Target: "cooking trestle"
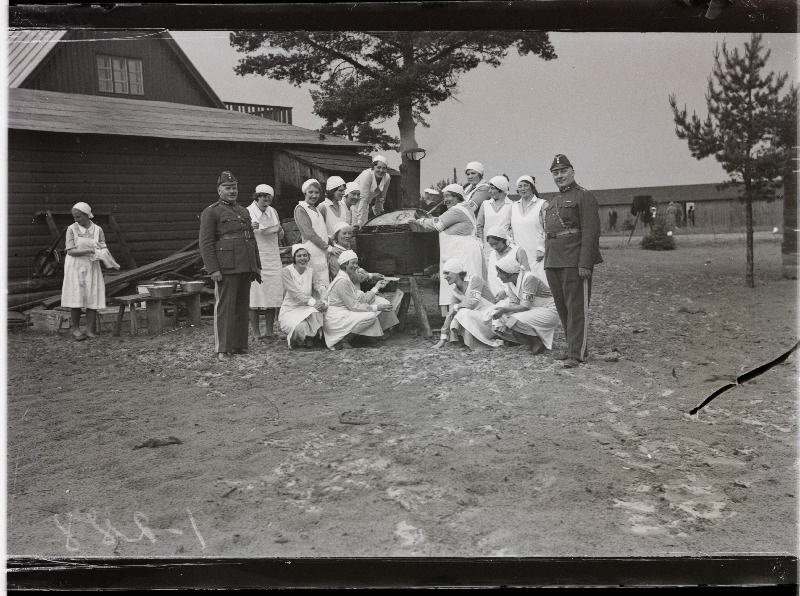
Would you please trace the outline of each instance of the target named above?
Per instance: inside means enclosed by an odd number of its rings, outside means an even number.
[[[355,234],[356,248],[360,265],[367,271],[400,278],[400,287],[406,294],[399,308],[398,316],[403,329],[408,307],[412,300],[426,339],[432,336],[428,319],[415,276],[423,276],[426,268],[439,263],[439,239],[436,231],[414,232],[407,222],[414,220],[417,213],[421,216],[428,216],[424,211],[412,209],[403,209],[378,216],[370,220]]]

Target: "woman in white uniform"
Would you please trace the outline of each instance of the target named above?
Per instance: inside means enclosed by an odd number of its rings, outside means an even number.
[[[521,267],[526,270],[530,270],[528,259],[524,249],[513,244],[510,240],[507,231],[501,226],[497,226],[488,230],[486,234],[487,243],[492,249],[487,262],[487,283],[492,294],[496,296],[505,289],[505,284],[501,281],[497,275],[496,264],[500,259],[509,254],[519,262]]]
[[[445,187],[442,192],[448,210],[437,218],[424,218],[409,222],[413,230],[415,226],[439,231],[440,267],[439,304],[442,311],[442,317],[446,315],[453,293],[451,286],[441,277],[442,266],[451,258],[456,257],[461,259],[469,275],[481,275],[484,264],[482,250],[479,241],[476,236],[477,230],[477,223],[472,211],[463,205],[463,188],[457,184],[452,184]]]
[[[433,348],[440,349],[448,340],[448,331],[450,343],[460,340],[471,350],[502,346],[502,340],[494,337],[490,318],[485,316],[486,311],[491,308],[495,300],[484,280],[477,275],[468,276],[460,260],[453,258],[443,265],[443,277],[453,288],[452,307],[446,318],[441,331],[440,340]]]
[[[96,337],[97,310],[105,307],[105,287],[99,259],[97,255],[98,251],[106,249],[105,237],[102,229],[90,220],[94,217],[89,205],[83,201],[72,206],[72,215],[75,222],[67,228],[65,244],[66,257],[64,267],[64,275],[62,287],[61,306],[70,308],[72,334],[76,340],[81,341],[89,337]],[[80,328],[81,309],[85,308],[87,324],[85,334]]]
[[[261,184],[256,187],[252,203],[248,206],[261,263],[261,283],[253,282],[250,289],[250,325],[255,337],[259,339],[275,339],[274,328],[277,310],[283,299],[283,288],[281,278],[282,265],[279,250],[279,241],[284,235],[277,212],[271,205],[274,195],[274,189],[266,184]],[[266,327],[264,333],[260,333],[260,323],[261,313],[264,313]]]
[[[500,227],[508,234],[511,228],[511,209],[514,202],[508,197],[509,181],[503,176],[497,176],[490,179],[489,186],[490,200],[482,202],[478,211],[477,222],[478,237],[483,241],[484,255],[487,261],[493,249],[486,242],[486,234],[489,229]]]
[[[281,330],[286,334],[289,347],[301,345],[309,348],[313,347],[313,340],[319,333],[323,326],[323,313],[327,310],[326,295],[326,288],[318,284],[318,279],[309,265],[310,255],[304,245],[296,244],[292,246],[292,264],[286,266],[281,273],[284,295],[278,319]]]
[[[506,255],[497,264],[498,275],[505,284],[505,289],[496,305],[488,311],[492,319],[492,326],[495,335],[509,342],[528,345],[534,354],[540,354],[552,347],[554,330],[560,321],[549,286],[532,273],[521,269],[517,260],[510,255]]]
[[[340,176],[331,176],[326,182],[326,197],[322,204],[324,207],[324,216],[329,239],[333,236],[333,231],[338,223],[344,221],[348,224],[347,217],[347,209],[342,209],[342,200],[345,193],[346,183]]]
[[[482,203],[489,199],[489,184],[483,180],[485,170],[483,164],[476,161],[467,163],[465,173],[468,183],[464,188],[463,196],[464,196],[465,207],[471,210],[473,214],[477,213]]]
[[[543,208],[546,202],[538,197],[535,185],[535,178],[524,174],[517,181],[517,189],[520,199],[511,207],[511,230],[514,243],[524,249],[531,266],[530,270],[546,284],[547,281],[544,270],[545,236],[543,220]]]
[[[359,271],[358,258],[354,251],[348,250],[339,255],[340,271],[331,283],[328,294],[328,310],[324,319],[324,333],[326,344],[330,349],[336,349],[337,343],[340,348],[352,348],[350,342],[356,335],[381,338],[384,330],[396,325],[399,321],[389,301],[377,296],[377,292],[387,284],[386,280],[379,280],[373,289],[365,293],[357,288]]]
[[[316,207],[320,200],[321,190],[320,183],[315,179],[309,179],[303,183],[302,188],[305,198],[295,207],[294,214],[295,222],[301,234],[301,241],[309,253],[311,258],[310,265],[318,279],[318,285],[327,287],[329,283],[327,257],[329,252],[340,254],[329,245],[328,233],[323,208]]]

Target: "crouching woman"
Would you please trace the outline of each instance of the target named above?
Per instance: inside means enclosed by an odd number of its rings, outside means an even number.
[[[492,323],[494,334],[508,342],[527,345],[534,354],[541,354],[547,349],[551,349],[555,327],[559,323],[559,318],[550,289],[545,282],[534,274],[521,268],[519,263],[512,255],[508,254],[497,262],[496,267],[498,277],[506,286],[497,297],[499,301],[492,309]]]
[[[357,336],[382,338],[384,330],[396,325],[399,321],[389,301],[377,296],[377,292],[387,284],[386,280],[379,280],[370,292],[363,292],[357,288],[360,282],[358,258],[354,251],[346,250],[339,257],[340,270],[331,282],[328,292],[329,306],[324,321],[324,333],[326,344],[330,349],[343,348],[352,348],[350,341]]]
[[[292,248],[292,263],[283,268],[281,275],[284,293],[278,320],[281,329],[287,336],[287,342],[290,348],[301,345],[308,348],[313,347],[313,338],[320,333],[323,326],[323,313],[327,310],[326,297],[326,288],[319,283],[319,277],[315,276],[313,268],[309,266],[311,255],[303,244],[295,244]]]

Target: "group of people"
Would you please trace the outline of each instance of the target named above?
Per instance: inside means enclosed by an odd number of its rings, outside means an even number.
[[[505,175],[485,179],[483,164],[471,161],[465,168],[468,185],[450,184],[440,191],[447,209],[441,216],[420,218],[409,223],[415,231],[436,230],[440,241],[440,278],[439,301],[445,320],[437,347],[460,340],[471,349],[492,348],[507,344],[525,344],[536,354],[552,349],[554,330],[560,321],[565,331],[567,349],[557,357],[568,367],[575,367],[587,358],[587,325],[593,267],[602,261],[599,249],[600,221],[594,195],[576,183],[573,165],[565,155],[557,154],[550,169],[560,194],[549,203],[539,198],[534,176],[524,175],[516,180],[517,202],[509,199],[510,181]],[[369,212],[380,215],[390,181],[385,157],[375,156],[371,167],[349,184],[338,176],[330,176],[323,185],[316,179],[305,180],[301,188],[304,198],[296,206],[293,215],[302,240],[291,247],[291,264],[282,268],[278,247],[283,232],[276,211],[270,205],[275,193],[269,185],[259,185],[248,208],[237,205],[238,183],[230,172],[222,172],[218,181],[219,201],[205,209],[201,217],[200,245],[205,267],[216,283],[215,324],[215,353],[221,361],[248,350],[248,320],[257,339],[271,338],[276,317],[290,347],[310,347],[322,341],[330,349],[349,348],[356,337],[383,339],[384,332],[398,323],[396,312],[403,292],[379,295],[388,283],[382,274],[364,272],[352,247],[353,232],[368,219]],[[266,331],[261,333],[260,320],[263,311],[266,319]],[[362,283],[369,281],[374,286],[363,292]]]
[[[238,205],[238,182],[231,172],[222,172],[218,180],[218,201],[204,210],[201,216],[200,249],[205,268],[215,283],[215,355],[221,361],[248,350],[248,321],[256,339],[273,339],[275,318],[290,347],[311,347],[322,342],[330,349],[350,348],[355,337],[383,340],[384,332],[400,322],[395,312],[404,294],[399,290],[389,293],[380,292],[390,283],[382,274],[364,272],[351,245],[354,230],[367,219],[369,208],[375,215],[382,211],[389,179],[385,157],[376,156],[372,167],[349,184],[337,175],[327,178],[323,200],[322,184],[315,179],[306,180],[301,187],[304,198],[295,207],[294,218],[302,240],[291,247],[291,263],[283,268],[278,244],[284,234],[276,211],[271,205],[275,191],[267,184],[258,185],[248,208]],[[363,292],[361,284],[368,281],[375,285]],[[265,331],[261,331],[262,312],[265,319]],[[362,202],[362,193],[369,198]]]
[[[561,193],[549,203],[539,198],[534,176],[522,175],[515,181],[519,200],[513,202],[508,196],[511,182],[504,174],[485,180],[483,164],[472,161],[466,165],[467,187],[451,184],[442,188],[442,198],[449,209],[439,217],[420,218],[411,223],[413,230],[438,230],[440,250],[440,282],[439,301],[445,321],[436,348],[440,348],[450,341],[461,341],[471,349],[497,347],[505,343],[526,344],[536,355],[552,348],[554,329],[560,320],[565,332],[568,348],[556,357],[568,368],[576,367],[587,358],[587,331],[592,272],[595,265],[602,262],[599,247],[600,225],[597,203],[592,193],[575,183],[574,167],[566,156],[558,153],[549,168]]]

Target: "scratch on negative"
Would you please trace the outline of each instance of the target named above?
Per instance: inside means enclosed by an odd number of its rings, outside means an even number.
[[[204,550],[205,548],[205,542],[202,536],[199,531],[195,521],[189,508],[186,509],[188,514],[193,528],[199,540],[201,545],[201,549]]]

